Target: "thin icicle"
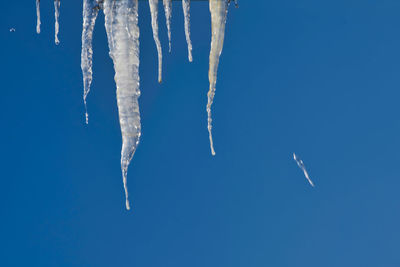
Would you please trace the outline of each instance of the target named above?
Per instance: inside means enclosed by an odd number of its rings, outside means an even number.
[[[162,50],[158,34],[158,0],[149,0],[149,4],[151,13],[151,21],[153,33],[153,37],[156,44],[158,56],[158,82],[161,83],[162,81]]]
[[[59,28],[59,14],[60,4],[60,0],[54,0],[55,16],[55,43],[57,46],[60,42],[58,38]]]
[[[314,184],[310,178],[306,168],[302,160],[297,157],[295,153],[293,153],[293,157],[297,164],[299,168],[303,171],[304,175],[308,181],[311,186],[314,187]]]
[[[92,44],[93,32],[99,8],[95,0],[84,0],[83,5],[83,18],[82,39],[81,62],[81,67],[83,76],[83,80],[84,90],[83,96],[85,111],[86,124],[88,124],[88,119],[87,104],[86,99],[89,92],[92,80],[92,65],[93,55]]]
[[[127,175],[128,167],[136,149],[140,139],[141,131],[140,117],[138,99],[140,95],[139,80],[139,38],[138,15],[138,0],[104,0],[105,25],[108,38],[110,52],[110,56],[113,60],[115,72],[115,80],[117,88],[117,100],[121,130],[122,134],[121,167],[126,198],[126,209],[130,209],[128,197],[127,180]]]
[[[228,2],[225,0],[210,0],[209,5],[211,15],[212,33],[212,37],[210,53],[209,60],[209,85],[207,109],[208,117],[208,127],[210,143],[211,151],[212,155],[215,155],[213,144],[212,133],[212,128],[211,105],[212,105],[216,89],[217,72],[218,68],[219,60],[222,50],[223,46],[227,13],[228,7]]]
[[[190,37],[190,0],[182,0],[182,4],[184,15],[184,19],[185,33],[186,39],[188,46],[188,58],[191,63],[193,61],[192,54],[192,45]]]
[[[169,51],[171,54],[171,26],[172,8],[172,0],[163,0],[164,9],[165,13],[167,29],[168,33],[169,47]]]
[[[37,34],[40,34],[41,30],[40,26],[41,26],[40,10],[40,0],[36,0],[36,7],[37,19],[36,30]]]
[[[171,54],[171,26],[172,8],[172,0],[163,0],[163,2],[165,13],[167,29],[168,33],[169,47],[169,51]]]

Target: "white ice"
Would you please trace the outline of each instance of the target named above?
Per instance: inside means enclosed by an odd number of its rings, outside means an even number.
[[[139,39],[138,14],[138,0],[83,0],[83,19],[81,63],[84,87],[84,92],[83,96],[86,110],[86,99],[90,89],[93,74],[92,69],[93,54],[92,45],[93,31],[99,8],[104,10],[105,18],[105,24],[110,53],[114,65],[117,101],[122,138],[121,161],[121,167],[126,200],[126,209],[130,209],[128,196],[127,177],[128,167],[139,143],[141,134],[141,128],[139,106],[138,100],[140,96],[139,77]],[[212,127],[211,108],[215,94],[218,65],[223,46],[228,4],[230,0],[209,0],[209,6],[211,15],[212,35],[209,63],[209,87],[207,108],[208,118],[208,128],[212,155],[215,155],[212,136]],[[152,22],[153,36],[157,47],[159,63],[159,80],[161,83],[162,69],[162,55],[161,46],[158,35],[158,0],[149,0]],[[188,59],[192,62],[192,46],[190,38],[190,0],[182,0],[185,26],[185,35],[188,47]],[[171,30],[172,0],[163,0],[166,17],[169,43],[169,49],[171,52]],[[55,16],[55,43],[59,44],[58,34],[59,28],[60,0],[54,0]],[[40,0],[36,0],[37,24],[37,33],[40,33]],[[310,179],[302,161],[297,161],[295,153],[294,158],[305,174],[311,185],[314,186]],[[16,31],[12,27],[11,32]],[[86,123],[88,118],[86,111]]]
[[[128,197],[127,178],[127,173],[129,164],[139,143],[141,132],[140,116],[138,99],[140,95],[139,80],[139,38],[138,15],[138,0],[120,0],[116,1],[110,0],[105,0],[104,4],[105,24],[108,40],[110,52],[110,56],[113,60],[115,72],[115,80],[117,88],[117,100],[122,137],[121,166],[126,199],[126,209],[130,209]]]
[[[83,17],[82,38],[81,61],[81,67],[83,76],[83,80],[84,90],[83,97],[85,108],[86,125],[88,123],[88,119],[87,104],[86,99],[89,92],[92,80],[92,67],[93,53],[92,46],[93,32],[95,24],[99,9],[95,0],[83,0]]]
[[[302,160],[297,157],[295,153],[293,153],[293,157],[296,162],[298,166],[303,172],[306,178],[310,184],[310,185],[314,187],[314,184],[310,178],[305,166]]]
[[[162,81],[162,50],[158,34],[158,0],[149,0],[149,4],[151,13],[151,20],[153,35],[154,40],[156,44],[158,56],[158,82],[161,83]]]
[[[188,56],[189,62],[191,62],[193,61],[192,54],[192,45],[190,37],[190,0],[182,0],[182,4],[184,15],[184,20],[185,34],[188,47]]]
[[[36,8],[37,18],[36,31],[39,35],[40,34],[41,28],[40,29],[41,24],[40,11],[40,0],[36,0]]]
[[[60,4],[60,0],[54,0],[55,16],[55,43],[57,46],[60,42],[58,38],[59,28],[59,16]]]
[[[171,52],[171,26],[172,8],[172,0],[163,0],[164,9],[165,13],[166,22],[168,34],[169,46],[169,52]]]
[[[209,85],[207,109],[208,117],[208,129],[209,133],[210,145],[212,155],[215,155],[215,152],[213,144],[212,131],[212,123],[211,108],[213,101],[216,89],[217,73],[219,63],[219,59],[222,51],[224,39],[226,19],[227,15],[228,6],[228,2],[225,0],[210,0],[209,5],[211,16],[212,36],[210,53],[209,60]]]

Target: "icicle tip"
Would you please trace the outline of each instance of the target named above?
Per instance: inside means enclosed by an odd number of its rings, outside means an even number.
[[[213,144],[213,139],[212,135],[211,122],[208,123],[210,123],[208,127],[209,135],[209,139],[211,152],[212,156],[215,156],[216,153],[215,152]]]
[[[216,154],[214,149],[213,144],[212,136],[210,136],[210,145],[212,157],[213,156],[217,155]]]
[[[130,205],[129,200],[126,200],[126,210],[130,210]]]

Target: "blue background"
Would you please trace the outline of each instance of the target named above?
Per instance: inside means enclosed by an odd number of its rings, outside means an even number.
[[[156,48],[152,38],[148,3],[140,3],[141,52],[140,56],[142,139],[129,170],[128,184],[133,211],[125,211],[120,165],[121,137],[117,113],[113,66],[108,54],[103,14],[97,20],[94,38],[94,79],[88,101],[90,120],[85,126],[80,63],[82,1],[61,1],[60,46],[54,45],[54,20],[53,1],[42,1],[42,34],[35,34],[35,2],[31,1],[8,1],[2,5],[0,47],[2,92],[0,99],[0,182],[0,266],[244,266],[380,266],[400,266],[399,242],[400,238],[399,157],[400,140],[400,4],[399,0],[369,1],[354,0],[322,1],[317,0],[239,1],[240,9],[230,7],[213,111],[216,157],[210,155],[206,122],[206,94],[208,90],[208,56],[210,44],[210,18],[207,2],[192,2],[191,21],[194,63],[188,63],[181,4],[174,1],[172,24],[173,51],[169,55],[164,15],[160,5],[160,34],[164,51],[163,83],[158,85]],[[303,159],[316,186],[312,189],[291,157],[294,151]]]

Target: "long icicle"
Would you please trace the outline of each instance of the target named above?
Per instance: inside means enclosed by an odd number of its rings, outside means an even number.
[[[59,28],[59,16],[60,4],[60,0],[54,0],[55,16],[55,43],[57,46],[60,42],[58,38]]]
[[[105,0],[104,4],[105,24],[109,44],[110,54],[114,64],[115,74],[115,80],[117,88],[117,100],[122,137],[121,164],[122,173],[126,199],[126,209],[130,209],[128,197],[127,180],[127,173],[129,164],[134,154],[140,139],[141,131],[140,117],[138,99],[140,95],[139,80],[139,38],[138,15],[138,0]]]
[[[81,66],[83,78],[83,82],[84,90],[83,97],[85,109],[85,114],[86,124],[88,124],[88,118],[87,103],[86,99],[89,92],[92,80],[92,67],[93,53],[92,46],[93,32],[99,8],[95,0],[83,0],[83,19],[82,38],[81,61]]]
[[[154,40],[156,44],[158,56],[158,82],[161,83],[162,81],[162,50],[158,34],[158,0],[149,0],[149,4],[151,13],[151,20],[153,35]]]
[[[210,0],[209,5],[211,15],[212,35],[211,47],[210,51],[209,62],[209,85],[207,109],[208,117],[208,129],[209,133],[210,145],[212,155],[215,155],[215,151],[213,145],[212,132],[212,128],[211,105],[212,105],[216,89],[217,73],[219,61],[223,46],[226,20],[227,16],[228,4],[227,0]]]
[[[169,46],[169,51],[171,54],[171,26],[172,8],[172,0],[163,0],[164,9],[165,13],[166,22],[168,34]]]
[[[190,37],[190,0],[182,0],[182,4],[184,15],[184,19],[185,33],[186,39],[188,46],[188,56],[189,62],[191,62],[193,61],[192,54],[192,45]]]
[[[41,30],[41,25],[40,10],[40,0],[36,0],[36,9],[37,19],[36,30],[37,34],[40,34]]]

